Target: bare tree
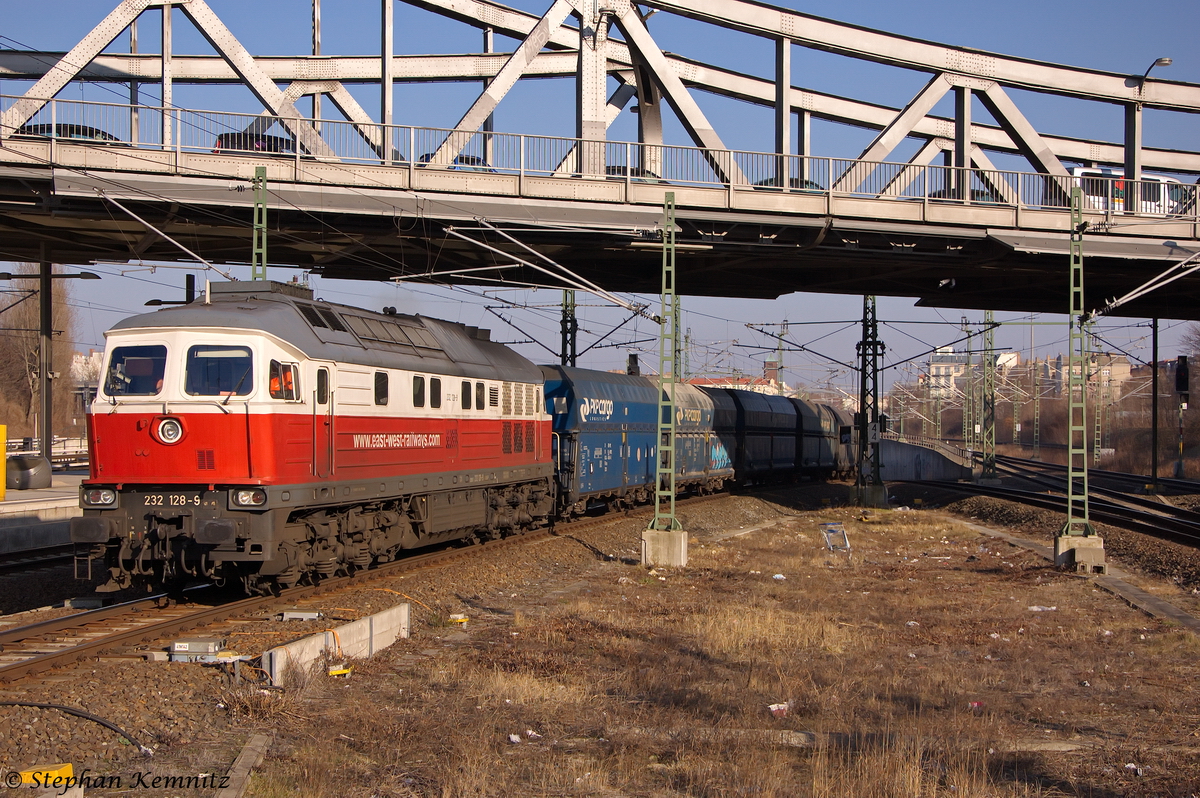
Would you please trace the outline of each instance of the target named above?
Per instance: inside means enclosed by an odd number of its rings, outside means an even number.
[[[13,437],[32,436],[36,433],[36,416],[40,407],[38,384],[40,319],[37,281],[32,279],[13,280],[0,293],[0,423],[8,424],[8,434]],[[60,378],[53,380],[54,429],[57,433],[65,435],[81,435],[82,431],[74,427],[72,410],[74,386],[70,376],[70,366],[74,351],[73,335],[74,315],[68,303],[69,286],[74,281],[56,280],[54,287],[54,300],[52,310],[53,345],[52,358],[54,371]],[[15,274],[34,276],[38,274],[38,264],[24,263],[11,270]],[[60,272],[62,267],[55,267],[55,272]]]
[[[1200,356],[1200,323],[1196,322],[1190,322],[1181,338],[1181,348],[1184,354],[1194,357]]]

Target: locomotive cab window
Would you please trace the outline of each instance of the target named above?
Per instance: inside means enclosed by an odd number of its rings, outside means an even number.
[[[438,378],[430,378],[430,406],[433,408],[440,408],[442,400],[441,385],[441,380]]]
[[[161,391],[165,369],[167,350],[165,346],[158,345],[116,347],[112,353],[106,374],[104,392],[110,396],[143,396],[156,395]]]
[[[461,394],[462,408],[469,411],[472,407],[472,393],[471,384],[468,380],[461,383]]]
[[[250,394],[253,386],[251,350],[247,347],[219,345],[195,345],[188,349],[185,371],[185,390],[191,396],[244,396]]]
[[[271,360],[269,366],[269,391],[271,398],[292,401],[299,399],[299,387],[298,368],[297,364],[287,363],[281,363],[275,360]]]
[[[425,378],[422,376],[413,376],[413,407],[425,407]]]
[[[485,408],[485,387],[483,382],[475,382],[475,405],[477,409],[482,410]]]
[[[389,398],[389,378],[387,372],[375,372],[374,377],[374,401],[376,405],[387,405]]]

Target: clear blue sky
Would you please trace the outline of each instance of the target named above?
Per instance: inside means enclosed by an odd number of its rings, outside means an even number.
[[[984,2],[977,0],[845,0],[839,3],[794,1],[783,4],[804,12],[918,38],[1085,67],[1139,74],[1158,56],[1172,56],[1172,67],[1155,69],[1155,77],[1200,83],[1200,60],[1194,40],[1200,25],[1200,5],[1193,0],[1128,2],[1084,0]],[[707,348],[692,355],[693,369],[706,362],[714,369],[756,371],[762,355],[743,346],[765,340],[743,327],[745,321],[849,321],[861,315],[860,298],[795,294],[773,301],[685,299],[685,324]],[[928,81],[928,75],[794,47],[793,85],[901,107]],[[48,3],[7,3],[0,26],[0,47],[68,50],[115,5],[115,0],[56,0]],[[649,23],[661,48],[727,68],[771,79],[775,45],[770,41],[659,13]],[[210,5],[254,54],[304,54],[310,45],[309,3],[304,0],[210,0]],[[521,338],[483,309],[484,299],[445,289],[318,281],[318,293],[329,300],[377,308],[386,305],[494,328],[498,339]],[[122,317],[140,311],[144,300],[180,292],[182,271],[135,272],[122,277],[115,266],[98,266],[106,278],[75,299],[84,308],[76,335],[81,349],[101,346],[103,330]],[[496,131],[574,135],[572,79],[522,81],[496,110]],[[1122,108],[1014,90],[1011,96],[1040,131],[1121,141]],[[397,2],[395,46],[397,54],[480,52],[482,34],[477,30]],[[379,40],[379,5],[377,1],[323,0],[323,54],[376,54]],[[468,84],[396,85],[396,123],[445,127],[454,124],[479,90]],[[771,111],[697,92],[695,96],[729,147],[768,151],[772,146]],[[1144,145],[1200,150],[1200,116],[1146,111]],[[175,105],[233,111],[261,111],[246,89],[176,86]],[[883,327],[890,362],[959,336],[947,326]],[[815,155],[854,157],[873,136],[873,132],[815,121],[813,149]],[[829,334],[812,347],[845,361],[853,360],[857,330],[834,324],[793,331],[793,340],[802,343]],[[849,386],[847,376],[808,355],[787,355],[788,382],[819,382],[831,377]],[[910,299],[881,299],[881,318],[959,322],[962,312],[914,309]],[[1107,339],[1148,358],[1147,330],[1134,320],[1113,320],[1104,334]],[[554,349],[559,330],[553,310],[513,312],[519,324]],[[211,48],[177,11],[175,53],[212,53]],[[120,102],[120,87],[68,86],[62,97]],[[611,348],[590,353],[581,364],[609,369],[624,363],[626,348]],[[158,12],[144,14],[139,35],[142,52],[158,51]],[[608,310],[584,308],[584,329],[601,333],[620,315]],[[1016,349],[1029,347],[1029,329],[1013,327],[1000,330],[996,344]],[[1064,332],[1041,326],[1035,335],[1042,354],[1063,349]],[[636,137],[635,117],[627,112],[613,127],[609,138],[628,141]],[[558,300],[557,291],[510,295],[512,301],[547,304]],[[368,111],[378,112],[376,87],[352,88]],[[1161,356],[1170,356],[1182,325],[1167,325]],[[644,339],[655,332],[644,322],[616,340]],[[689,144],[679,124],[668,119],[668,141]],[[0,94],[20,94],[29,84],[0,80]],[[549,3],[520,0],[511,4],[539,15]],[[528,344],[521,351],[540,362],[550,358],[546,351]],[[1015,159],[996,159],[1000,168],[1029,168]],[[129,40],[122,35],[110,49],[126,52]],[[952,115],[949,97],[934,112]],[[143,98],[156,97],[155,86],[144,86]],[[982,312],[967,311],[969,319],[982,320]],[[976,118],[989,119],[977,104]],[[642,343],[645,354],[657,347]],[[499,38],[498,49],[512,44]]]

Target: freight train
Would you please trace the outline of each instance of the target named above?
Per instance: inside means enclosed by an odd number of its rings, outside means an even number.
[[[478,328],[385,309],[379,313],[317,300],[302,285],[257,281],[212,284],[203,300],[125,319],[107,333],[102,378],[88,417],[91,473],[81,486],[82,516],[72,520],[70,533],[80,555],[103,561],[111,575],[102,592],[140,585],[171,590],[196,580],[235,584],[253,595],[392,560],[406,550],[454,540],[487,540],[548,525],[601,507],[622,508],[652,500],[656,476],[658,392],[657,379],[558,366],[538,367]],[[841,410],[796,399],[680,384],[677,391],[677,485],[682,492],[709,493],[730,486],[845,475],[852,470],[848,419]]]

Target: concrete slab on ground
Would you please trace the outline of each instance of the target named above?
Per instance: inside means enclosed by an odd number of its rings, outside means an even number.
[[[1160,598],[1154,596],[1126,581],[1127,573],[1117,568],[1109,566],[1107,575],[1093,577],[1096,585],[1126,601],[1129,605],[1153,617],[1173,623],[1200,635],[1200,619]],[[1039,543],[981,524],[955,519],[960,523],[972,529],[1034,552],[1054,563],[1055,557],[1054,546]]]

